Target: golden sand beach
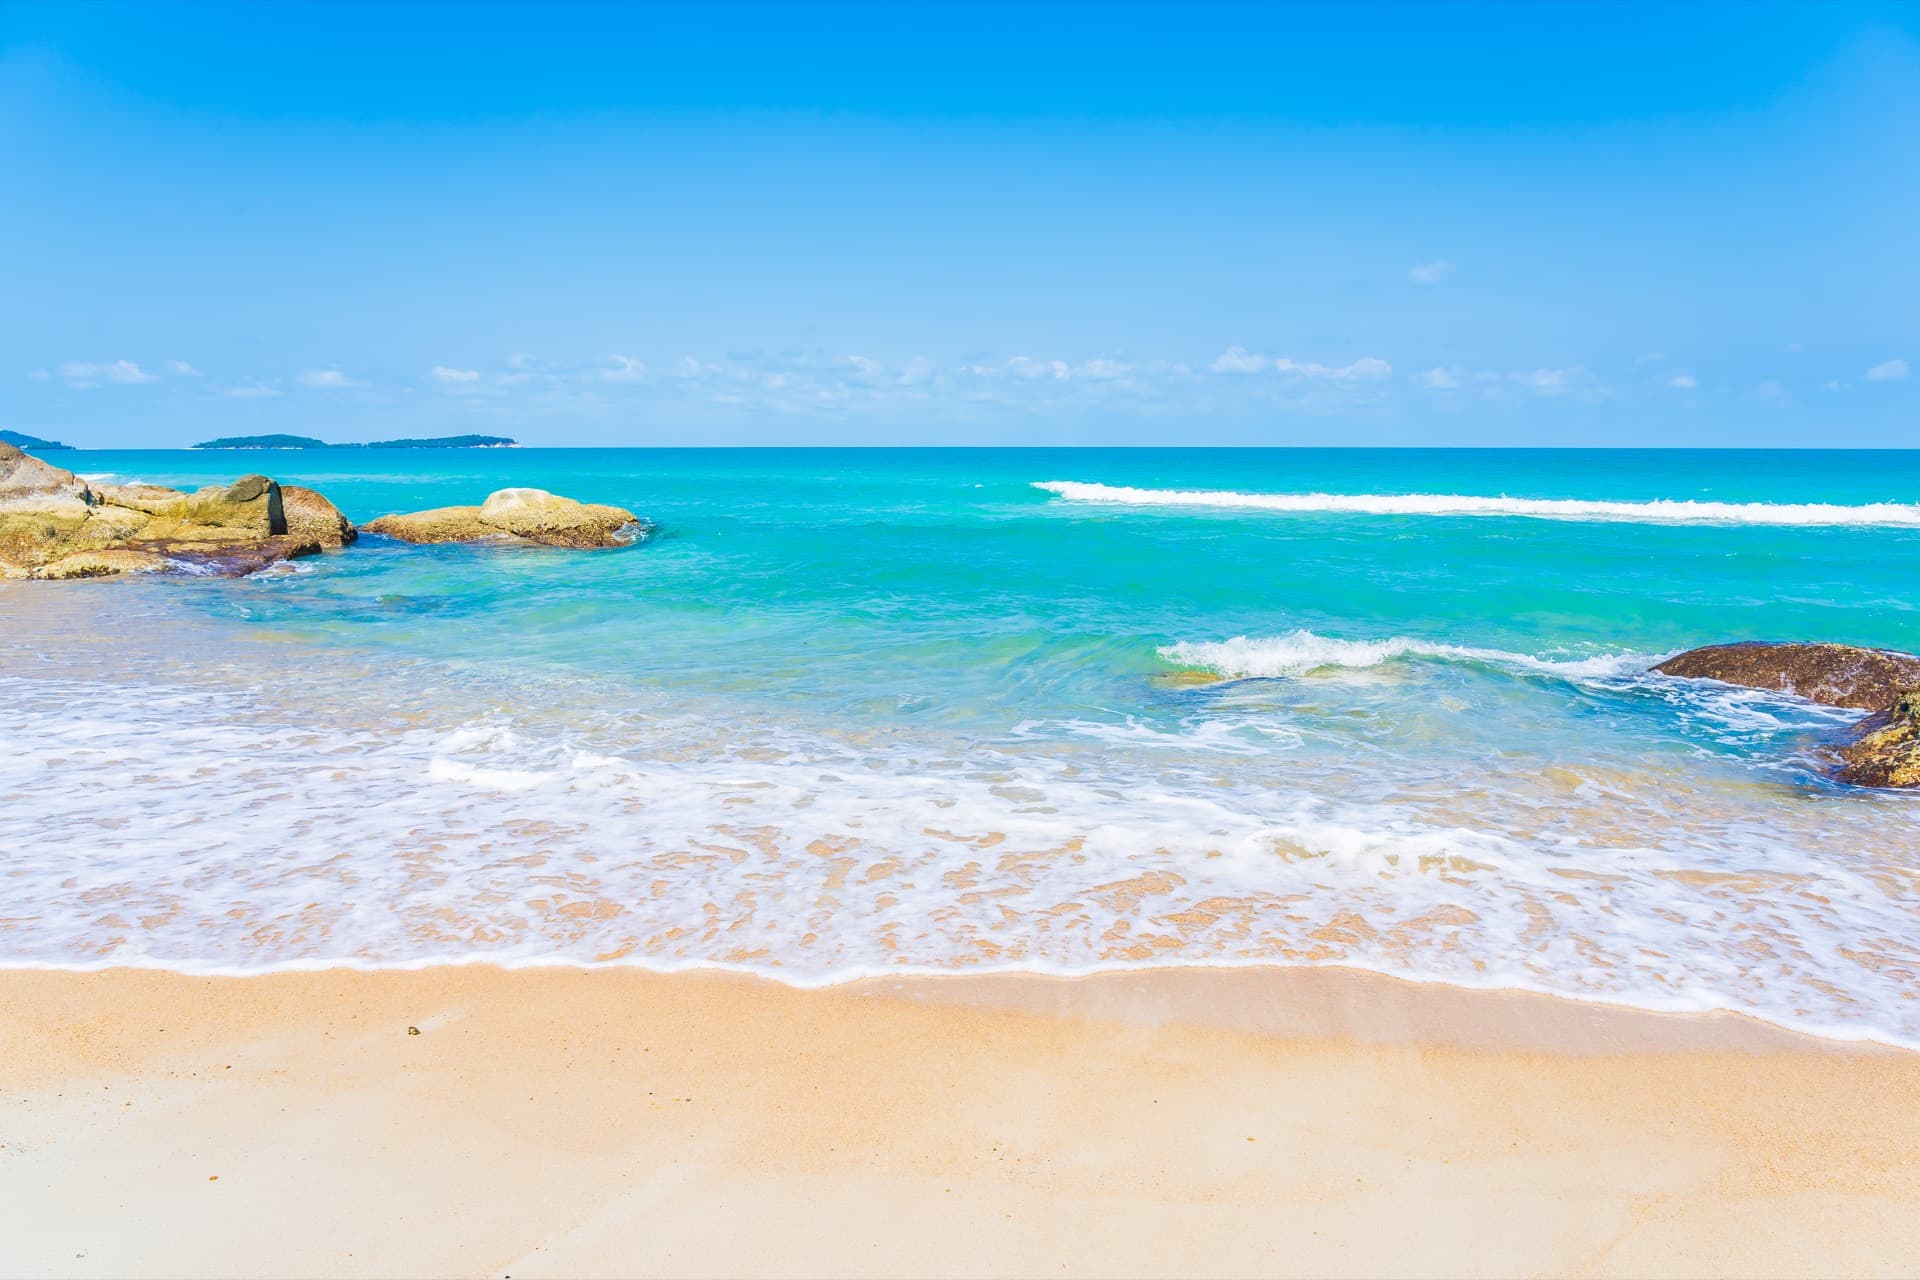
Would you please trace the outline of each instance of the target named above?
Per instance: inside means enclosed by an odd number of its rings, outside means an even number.
[[[809,991],[723,974],[469,966],[381,972],[334,970],[221,980],[136,970],[0,973],[0,1271],[8,1275],[1465,1275],[1883,1275],[1912,1273],[1920,1256],[1920,1055],[1804,1039],[1732,1016],[1671,1017],[1515,994],[1421,986],[1344,970],[1154,970],[1079,980],[996,977],[921,979]]]

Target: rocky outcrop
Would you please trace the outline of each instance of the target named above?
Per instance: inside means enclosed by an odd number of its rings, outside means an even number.
[[[331,501],[312,489],[281,485],[262,474],[189,492],[154,485],[90,483],[6,444],[0,444],[0,579],[70,579],[172,571],[235,576],[253,573],[284,560],[348,546],[359,532]],[[494,492],[482,506],[446,508],[376,519],[365,530],[413,543],[493,543],[586,549],[622,546],[636,541],[649,527],[631,512],[615,507],[582,503],[537,489],[516,488]]]
[[[1750,642],[1706,647],[1687,651],[1655,666],[1654,671],[1678,677],[1711,679],[1733,684],[1788,693],[1831,706],[1877,711],[1887,707],[1904,691],[1920,687],[1920,657],[1896,651],[1818,643],[1806,644]]]
[[[647,527],[636,515],[621,508],[583,503],[536,489],[516,488],[494,492],[481,507],[451,507],[379,518],[364,526],[365,531],[412,543],[486,543],[527,544],[577,549],[605,548],[631,545]]]
[[[71,473],[42,462],[10,445],[0,444],[0,564],[8,565],[8,576],[25,576],[45,562],[86,546],[86,527],[94,509],[87,486]]]
[[[1920,688],[1903,693],[1887,708],[1862,722],[1852,743],[1838,749],[1840,764],[1839,775],[1844,781],[1863,786],[1881,788],[1920,788]]]
[[[1749,643],[1713,646],[1689,651],[1657,665],[1653,670],[1673,676],[1704,679],[1788,693],[1827,705],[1875,712],[1850,730],[1848,742],[1831,749],[1840,780],[1864,787],[1920,788],[1920,656],[1894,651],[1832,644]]]
[[[636,515],[618,507],[583,503],[538,489],[514,488],[491,493],[480,509],[481,521],[519,537],[542,545],[583,549],[623,546],[634,542],[642,530]]]
[[[286,532],[292,538],[314,542],[325,549],[338,549],[355,542],[358,531],[332,502],[316,491],[298,486],[281,486],[281,496]]]
[[[190,493],[149,485],[94,485],[7,445],[0,445],[0,576],[46,578],[93,577],[173,569],[229,574],[249,573],[283,559],[319,550],[313,537],[289,537],[280,487],[266,476],[250,475],[228,486],[211,486]]]
[[[419,545],[516,541],[511,534],[483,523],[477,505],[432,509],[414,513],[382,516],[362,526],[362,531]]]

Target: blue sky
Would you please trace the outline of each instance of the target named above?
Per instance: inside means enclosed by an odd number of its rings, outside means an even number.
[[[1915,445],[1920,433],[1920,6],[991,6],[48,6],[0,4],[0,426],[97,446],[173,446],[217,434],[286,431],[346,440],[473,431],[554,444],[1066,444]]]

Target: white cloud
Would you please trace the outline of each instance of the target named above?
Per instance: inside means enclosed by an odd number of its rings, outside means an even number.
[[[135,362],[123,359],[107,363],[67,362],[58,367],[63,378],[77,386],[88,386],[104,381],[125,384],[151,383],[158,380],[156,376],[143,370]]]
[[[255,382],[229,388],[223,393],[230,398],[245,399],[272,398],[282,394],[280,390],[267,384]]]
[[[1540,394],[1555,395],[1567,392],[1584,379],[1585,371],[1580,365],[1557,369],[1541,368],[1528,372],[1517,372],[1510,375],[1511,380]]]
[[[1427,263],[1415,265],[1409,269],[1408,274],[1410,281],[1423,286],[1439,285],[1454,275],[1455,265],[1449,260],[1442,259]]]
[[[1391,365],[1385,360],[1374,357],[1363,357],[1343,366],[1332,366],[1315,363],[1298,363],[1282,356],[1273,363],[1279,372],[1297,374],[1305,377],[1340,381],[1381,379],[1391,376]]]
[[[444,366],[433,366],[432,376],[438,381],[444,384],[469,384],[477,382],[480,378],[478,370],[467,370]]]
[[[1909,368],[1907,360],[1898,358],[1885,361],[1867,370],[1864,376],[1868,381],[1900,381],[1908,378]]]
[[[1071,377],[1071,368],[1066,362],[1058,359],[1041,361],[1023,355],[1015,357],[1008,361],[1008,367],[1017,376],[1028,379],[1047,378],[1058,380],[1065,380]]]
[[[306,387],[332,389],[345,388],[359,385],[336,369],[307,369],[298,374],[296,380],[299,384]]]
[[[1238,346],[1232,346],[1215,359],[1209,367],[1214,373],[1253,373],[1272,368],[1274,364],[1272,357],[1251,353]]]
[[[833,363],[851,370],[853,379],[862,386],[875,388],[924,386],[938,380],[938,369],[931,357],[913,356],[896,365],[880,359],[858,354],[848,354]],[[763,376],[781,378],[779,386],[787,386],[792,380],[793,366],[789,365],[784,371],[777,371]]]
[[[1673,388],[1690,390],[1698,387],[1697,379],[1693,375],[1686,373],[1675,373],[1668,378],[1667,385]]]
[[[609,358],[613,363],[613,367],[600,369],[597,376],[601,381],[612,382],[639,382],[647,376],[647,366],[644,361],[613,353]],[[509,363],[516,369],[524,368],[526,364],[517,357]]]
[[[1460,385],[1460,376],[1458,371],[1441,367],[1437,367],[1415,375],[1416,384],[1426,389],[1439,391],[1457,389]]]
[[[178,377],[202,377],[201,371],[186,361],[176,359],[167,361],[166,368],[168,374]]]

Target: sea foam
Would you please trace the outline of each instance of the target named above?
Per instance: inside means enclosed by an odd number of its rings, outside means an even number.
[[[1920,527],[1920,505],[1884,502],[1865,504],[1734,502],[1665,499],[1624,501],[1432,494],[1251,493],[1226,490],[1154,489],[1068,481],[1039,481],[1032,486],[1070,501],[1141,507],[1244,509],[1281,513],[1464,517],[1468,516],[1517,517],[1556,520],[1666,524]]]
[[[0,765],[0,847],[9,850],[7,919],[0,921],[0,963],[65,966],[135,963],[214,973],[341,965],[392,967],[482,959],[504,964],[623,963],[664,970],[727,966],[806,986],[882,974],[1018,969],[1066,974],[1150,964],[1343,964],[1426,980],[1525,988],[1659,1009],[1734,1009],[1821,1034],[1920,1043],[1911,992],[1913,887],[1885,870],[1917,837],[1913,810],[1864,802],[1843,813],[1780,803],[1755,812],[1749,790],[1626,763],[1596,738],[1579,767],[1544,756],[1385,754],[1365,736],[1380,712],[1418,715],[1435,699],[1386,697],[1339,744],[1264,705],[1204,705],[1156,725],[1034,722],[950,752],[926,743],[846,740],[795,724],[682,720],[583,704],[512,712],[448,705],[386,716],[407,697],[369,673],[355,698],[309,703],[302,691],[194,680],[128,687],[115,680],[0,676],[14,730]],[[1418,641],[1336,641],[1307,632],[1226,645],[1238,666],[1293,670],[1332,659],[1359,666],[1421,656]],[[1442,663],[1436,675],[1479,682],[1470,666]],[[1541,698],[1525,686],[1483,695]]]
[[[1643,671],[1660,658],[1630,653],[1579,658],[1557,659],[1501,650],[1433,643],[1403,636],[1372,640],[1349,640],[1323,636],[1302,628],[1274,637],[1251,638],[1242,635],[1223,641],[1182,641],[1159,648],[1159,657],[1178,666],[1210,671],[1229,678],[1258,678],[1295,676],[1332,668],[1366,669],[1404,658],[1425,658],[1521,668],[1568,678],[1619,676]]]

